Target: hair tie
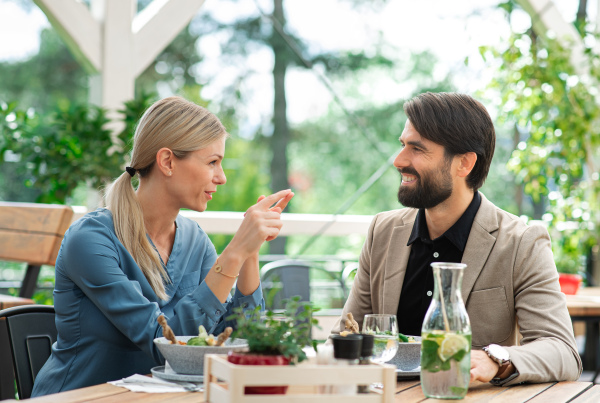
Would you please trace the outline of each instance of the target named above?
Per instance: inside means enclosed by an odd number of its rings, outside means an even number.
[[[128,166],[128,167],[125,168],[125,169],[130,175],[132,177],[135,175],[136,171],[136,169]]]

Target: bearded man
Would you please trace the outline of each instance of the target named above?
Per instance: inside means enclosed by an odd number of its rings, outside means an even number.
[[[397,199],[406,208],[377,214],[372,222],[359,261],[359,267],[342,318],[351,312],[361,327],[364,314],[376,313],[397,314],[400,333],[420,336],[424,317],[432,298],[434,285],[431,262],[466,263],[461,291],[472,325],[471,379],[501,385],[525,382],[575,381],[581,374],[582,366],[575,342],[565,297],[560,290],[548,232],[543,226],[526,224],[517,217],[498,208],[478,191],[488,174],[495,147],[495,130],[489,114],[483,105],[468,95],[453,93],[424,93],[405,103],[404,108],[408,119],[400,139],[403,148],[393,163],[402,177]],[[333,327],[335,333],[344,329],[344,320]]]

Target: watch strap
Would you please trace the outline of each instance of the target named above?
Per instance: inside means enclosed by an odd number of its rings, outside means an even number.
[[[511,374],[511,375],[504,379],[497,378],[493,378],[490,382],[492,385],[497,386],[502,386],[508,383],[520,375],[520,373],[516,369],[515,367],[515,372]]]

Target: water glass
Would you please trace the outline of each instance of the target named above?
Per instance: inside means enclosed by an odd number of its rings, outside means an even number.
[[[395,355],[398,349],[398,328],[396,315],[390,314],[368,314],[364,317],[362,333],[374,335],[374,344],[372,361],[379,363],[383,363],[391,360]]]

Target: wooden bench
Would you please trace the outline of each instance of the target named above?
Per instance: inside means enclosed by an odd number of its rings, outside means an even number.
[[[0,260],[22,262],[27,263],[27,270],[21,286],[19,296],[23,298],[31,298],[35,290],[41,265],[54,265],[65,232],[71,223],[73,216],[73,211],[70,206],[61,205],[26,203],[0,202]]]

